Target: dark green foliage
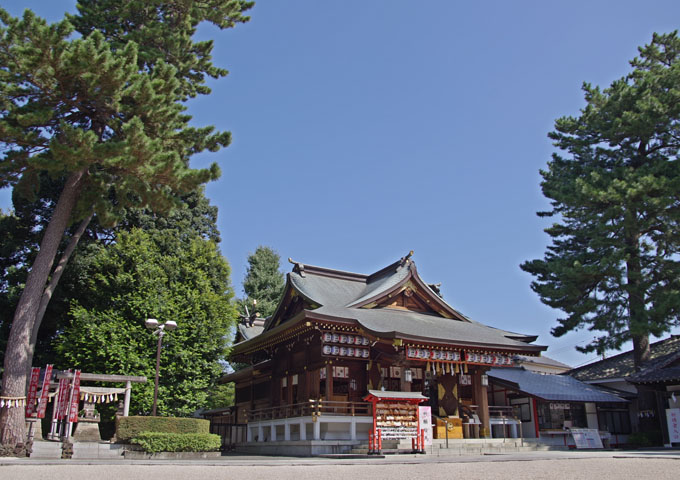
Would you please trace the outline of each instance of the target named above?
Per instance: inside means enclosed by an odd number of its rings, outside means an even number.
[[[657,430],[646,432],[635,432],[631,433],[628,437],[627,443],[632,447],[637,448],[646,448],[656,446],[662,446],[663,442],[663,438],[661,432]]]
[[[79,292],[70,309],[70,321],[55,342],[58,354],[57,367],[79,368],[86,372],[137,375],[146,375],[150,382],[135,386],[131,404],[131,412],[150,412],[152,403],[157,339],[144,325],[145,318],[157,318],[160,322],[175,320],[179,328],[164,335],[161,359],[158,411],[161,415],[187,416],[205,405],[210,389],[222,371],[220,361],[226,356],[227,338],[236,315],[232,302],[233,293],[229,284],[229,267],[213,242],[198,237],[184,238],[171,230],[152,230],[147,232],[135,228],[129,233],[121,232],[113,245],[93,244],[87,247],[73,264],[70,289]]]
[[[228,407],[234,405],[234,383],[215,385],[209,389],[207,400],[204,408],[208,410],[213,409],[218,409]]]
[[[243,288],[248,298],[242,301],[248,305],[250,313],[257,312],[262,317],[267,317],[273,314],[281,298],[285,284],[283,274],[280,270],[280,256],[273,249],[260,245],[253,254],[249,255],[248,260],[249,267],[243,282]],[[252,299],[257,301],[256,306],[252,307]],[[240,314],[244,314],[244,307],[242,303]]]
[[[552,240],[544,258],[524,263],[521,268],[537,277],[531,286],[544,303],[567,314],[552,331],[557,336],[582,328],[602,333],[591,343],[579,349],[586,352],[618,349],[626,341],[633,339],[636,365],[645,360],[648,350],[648,335],[660,336],[680,322],[680,196],[680,163],[677,158],[680,147],[680,40],[676,32],[666,35],[654,35],[651,45],[639,48],[640,56],[632,61],[633,71],[603,90],[588,84],[583,85],[587,104],[578,117],[562,117],[555,122],[555,131],[549,135],[559,149],[543,174],[542,191],[551,200],[552,210],[538,215],[555,218],[556,223],[546,229]]]
[[[96,29],[103,33],[114,49],[122,49],[130,40],[139,46],[138,62],[140,70],[153,69],[160,62],[172,64],[177,68],[177,77],[180,81],[180,90],[184,99],[211,92],[205,84],[205,75],[216,79],[224,76],[229,72],[213,65],[211,61],[212,41],[193,42],[192,37],[200,23],[209,22],[222,30],[250,20],[243,13],[252,7],[254,2],[239,0],[206,0],[202,1],[168,0],[134,0],[122,2],[118,0],[80,0],[77,5],[79,14],[67,16],[82,35],[89,35]]]
[[[13,313],[26,277],[27,270],[38,247],[38,238],[42,231],[44,219],[49,217],[51,210],[47,195],[40,195],[41,201],[30,204],[20,198],[14,198],[15,214],[0,214],[0,231],[6,232],[0,239],[0,362],[3,358],[4,346],[8,336]],[[181,204],[164,217],[147,210],[133,208],[128,210],[115,229],[103,227],[94,219],[80,243],[76,258],[80,257],[78,265],[88,263],[85,257],[95,252],[86,246],[97,241],[101,247],[115,243],[116,232],[140,228],[148,233],[164,231],[165,235],[174,236],[183,242],[198,237],[219,243],[220,237],[217,227],[217,207],[211,206],[200,189],[181,198]],[[69,302],[80,302],[83,294],[81,279],[82,272],[68,268],[49,305],[38,335],[34,364],[42,365],[56,361],[52,343],[69,323]]]
[[[22,20],[11,18],[3,11],[0,16],[7,27],[0,31],[0,60],[6,71],[0,79],[0,95],[3,103],[0,118],[0,141],[7,146],[0,167],[0,186],[14,186],[25,198],[34,199],[41,173],[46,171],[52,178],[59,179],[74,171],[86,168],[87,176],[76,210],[76,220],[94,207],[101,223],[119,218],[123,209],[130,206],[150,206],[164,212],[175,204],[175,192],[188,192],[220,174],[216,165],[206,170],[192,170],[187,167],[188,155],[227,144],[227,138],[205,135],[200,140],[187,124],[190,118],[184,114],[175,67],[159,61],[151,71],[138,71],[137,47],[133,42],[113,51],[102,34],[95,32],[85,38],[69,40],[72,28],[66,20],[50,26],[27,10]]]
[[[221,439],[219,435],[207,433],[188,433],[184,434],[149,432],[139,433],[130,443],[140,445],[147,453],[172,452],[202,452],[219,451],[221,444]]]
[[[210,422],[204,419],[167,417],[135,416],[129,416],[116,418],[116,438],[118,442],[125,443],[144,432],[180,434],[208,434]]]

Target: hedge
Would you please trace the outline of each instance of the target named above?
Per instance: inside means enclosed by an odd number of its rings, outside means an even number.
[[[210,421],[203,419],[167,417],[133,416],[127,417],[118,417],[116,421],[116,438],[118,442],[124,443],[144,432],[176,433],[179,434],[209,434]]]
[[[182,434],[172,433],[144,432],[139,434],[131,440],[131,443],[139,445],[148,453],[169,452],[201,452],[218,451],[221,446],[221,438],[219,435],[206,433],[196,433]]]

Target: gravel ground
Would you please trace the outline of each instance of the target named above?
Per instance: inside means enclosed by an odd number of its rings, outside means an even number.
[[[470,462],[380,464],[327,464],[248,466],[212,465],[115,465],[85,465],[81,464],[59,465],[33,465],[29,464],[0,466],[0,480],[74,480],[126,480],[130,479],[151,480],[177,480],[181,479],[202,480],[273,480],[336,480],[369,479],[373,480],[418,479],[438,480],[443,479],[485,480],[502,479],[601,479],[609,478],[619,480],[633,479],[676,480],[680,478],[680,460],[664,458],[583,458],[585,459]]]

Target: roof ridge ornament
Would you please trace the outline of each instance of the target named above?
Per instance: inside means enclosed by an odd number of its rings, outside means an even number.
[[[292,259],[292,257],[288,258],[289,263],[293,264],[294,266],[293,271],[297,271],[301,277],[305,277],[305,270],[304,272],[305,267],[303,263],[297,262]]]
[[[411,249],[408,254],[400,259],[400,261],[401,265],[408,264],[409,262],[409,260],[414,253],[413,249],[412,251]]]

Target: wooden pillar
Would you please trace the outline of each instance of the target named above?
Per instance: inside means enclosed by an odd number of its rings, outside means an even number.
[[[490,428],[487,389],[487,386],[482,385],[482,375],[486,374],[481,368],[472,374],[473,384],[473,400],[477,406],[477,413],[481,422],[480,437],[486,437],[490,436]]]
[[[307,402],[311,397],[310,387],[311,383],[311,372],[307,371],[305,366],[305,372],[299,377],[303,383],[303,388],[299,391],[301,391],[301,395],[299,401],[300,402]]]
[[[291,375],[286,375],[287,381],[286,397],[286,401],[287,405],[291,405],[294,401],[293,396],[293,387],[292,380],[293,376]]]
[[[331,400],[333,393],[333,376],[332,365],[328,364],[326,366],[326,379],[325,398],[328,402]]]

